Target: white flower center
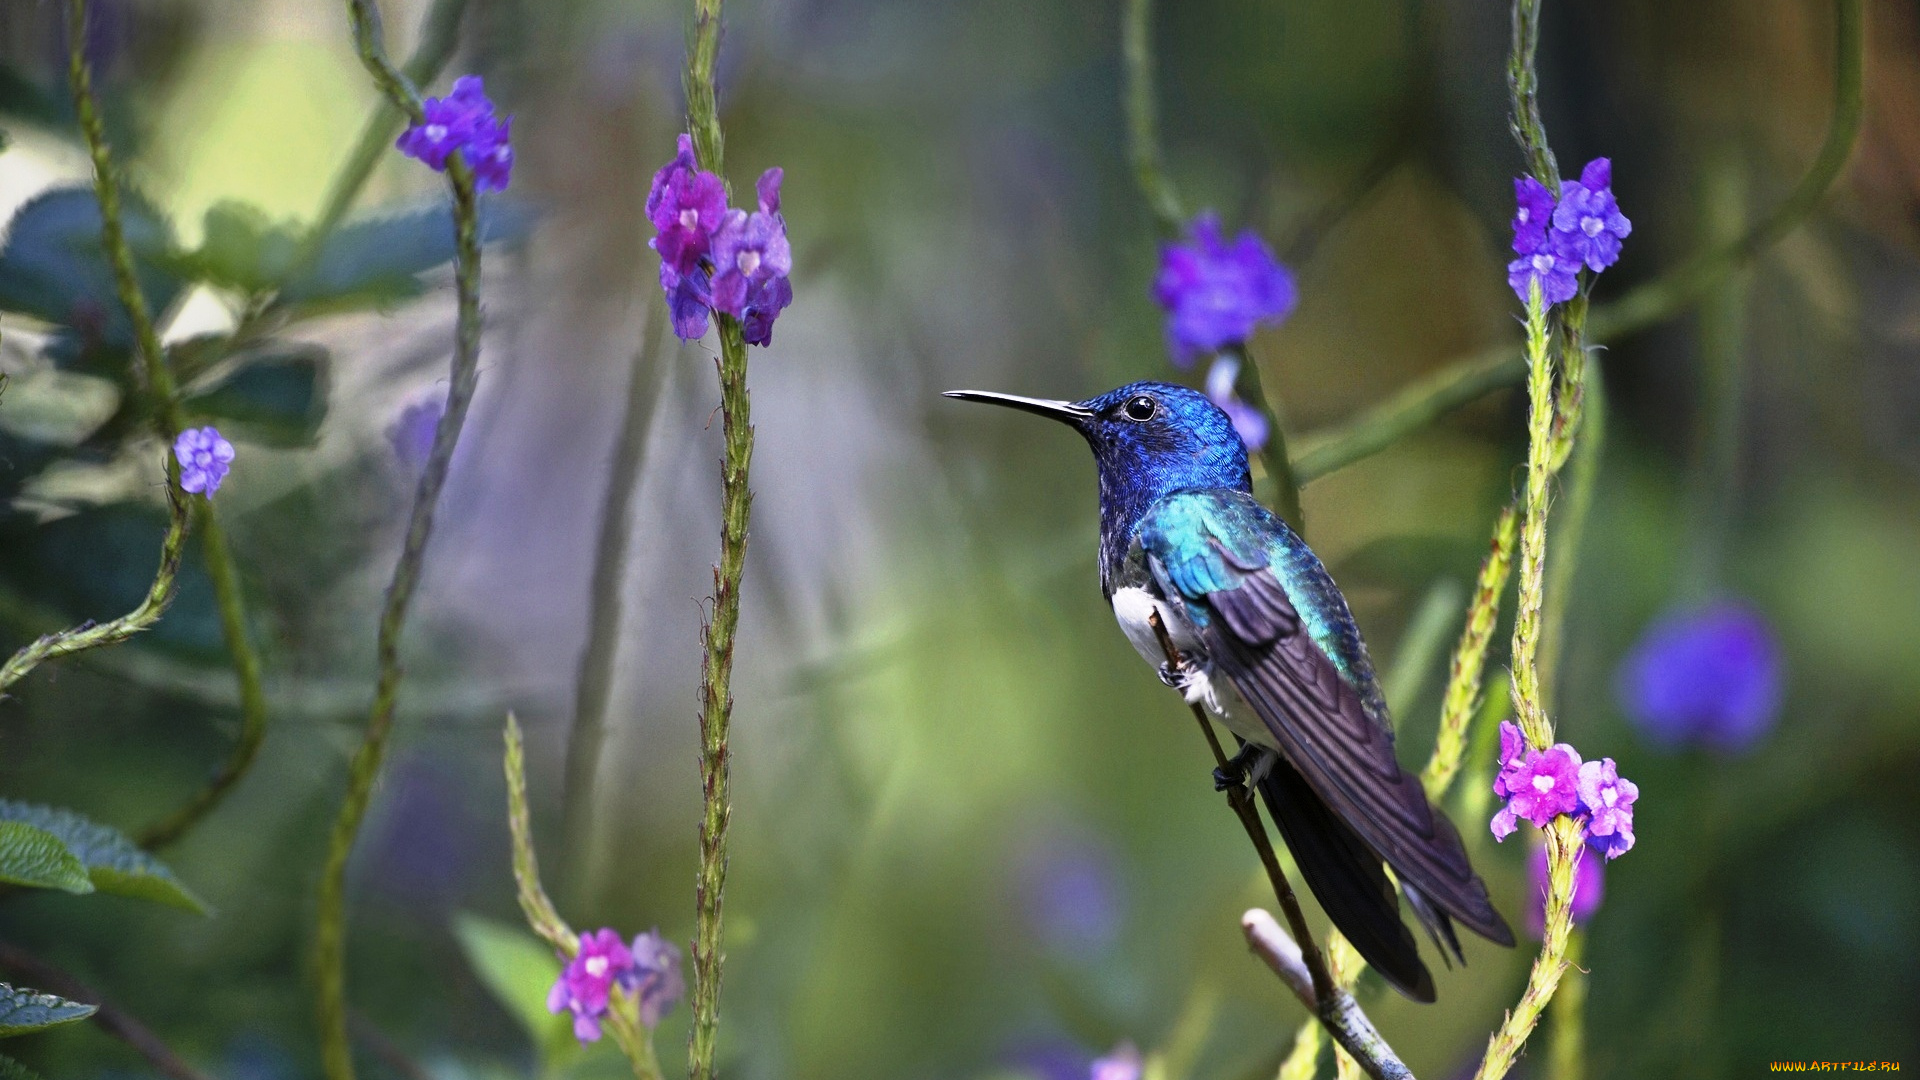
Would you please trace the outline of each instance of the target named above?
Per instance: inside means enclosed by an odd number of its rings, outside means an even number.
[[[1551,272],[1555,264],[1554,256],[1548,253],[1540,253],[1533,256],[1532,265],[1535,271],[1541,273]]]
[[[1601,795],[1602,802],[1607,806],[1611,807],[1615,805],[1618,795],[1617,789],[1608,788],[1603,791]]]
[[[750,249],[739,252],[736,261],[741,274],[751,275],[758,269],[762,261],[762,254],[758,251]]]
[[[679,216],[679,222],[684,228],[693,229],[698,228],[699,218],[697,210],[690,208],[682,210]]]
[[[446,125],[434,123],[426,125],[424,129],[424,133],[430,141],[438,141],[445,138],[448,133],[448,129]]]
[[[1544,793],[1553,789],[1555,785],[1555,781],[1553,777],[1542,774],[1534,777],[1532,782],[1537,791]]]
[[[595,978],[601,978],[606,974],[609,964],[608,957],[597,955],[588,958],[583,965],[588,975]]]
[[[1530,209],[1526,207],[1522,207],[1517,210],[1516,220],[1521,223],[1526,223],[1530,221]]]
[[[1580,228],[1587,236],[1592,237],[1596,236],[1606,227],[1601,217],[1587,216],[1581,219]]]

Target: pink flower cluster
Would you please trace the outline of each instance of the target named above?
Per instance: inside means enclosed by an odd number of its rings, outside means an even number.
[[[658,235],[649,243],[662,257],[660,281],[669,303],[675,334],[691,341],[706,333],[710,310],[738,319],[746,343],[769,346],[774,321],[792,301],[790,249],[780,205],[781,168],[767,169],[756,185],[758,211],[752,212],[727,207],[725,185],[718,175],[698,168],[691,136],[681,134],[675,157],[656,174],[644,208]]]
[[[1611,860],[1631,849],[1635,841],[1633,829],[1633,806],[1638,794],[1637,785],[1619,776],[1613,758],[1583,762],[1577,750],[1563,742],[1540,751],[1530,748],[1518,726],[1504,721],[1500,727],[1501,747],[1499,769],[1492,787],[1496,795],[1508,802],[1491,820],[1491,830],[1498,841],[1514,833],[1521,818],[1543,828],[1557,815],[1571,815],[1580,824],[1588,844]]]
[[[547,1003],[550,1013],[572,1012],[575,1037],[584,1043],[597,1041],[602,1035],[602,1021],[609,1009],[612,990],[617,985],[638,999],[640,1021],[651,1030],[684,993],[679,950],[655,931],[637,936],[629,947],[613,929],[605,928],[581,935],[576,955],[569,960],[550,992]]]

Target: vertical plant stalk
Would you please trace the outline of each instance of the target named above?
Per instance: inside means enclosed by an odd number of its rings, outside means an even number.
[[[1542,702],[1536,658],[1540,634],[1551,467],[1551,428],[1554,412],[1553,363],[1546,310],[1535,281],[1527,306],[1526,325],[1529,361],[1529,450],[1523,504],[1523,522],[1519,544],[1519,576],[1517,609],[1512,647],[1512,695],[1516,720],[1535,749],[1546,749],[1552,742],[1552,729]]]
[[[416,491],[404,544],[386,595],[377,640],[378,677],[366,730],[350,764],[347,790],[331,834],[318,897],[315,955],[322,1060],[327,1080],[354,1080],[345,993],[345,870],[385,757],[402,677],[399,646],[432,531],[434,515],[477,384],[482,325],[479,288],[481,271],[474,175],[459,151],[446,162],[456,237],[456,332],[446,405]],[[377,5],[371,0],[348,0],[348,8],[362,62],[387,99],[417,123],[422,116],[419,96],[408,79],[386,58]]]
[[[1537,58],[1539,39],[1541,0],[1515,0],[1511,28],[1511,44],[1507,73],[1511,102],[1510,129],[1528,160],[1529,171],[1558,197],[1560,180],[1557,162],[1548,144],[1538,104]]]
[[[1492,1036],[1474,1080],[1498,1080],[1508,1073],[1546,1006],[1551,1001],[1568,966],[1568,943],[1571,926],[1571,902],[1573,890],[1573,859],[1584,840],[1572,819],[1564,815],[1557,817],[1545,831],[1549,870],[1543,945],[1530,970],[1527,986],[1519,1002]]]
[[[1569,934],[1567,950],[1568,972],[1563,977],[1562,984],[1550,1007],[1553,1024],[1549,1050],[1548,1073],[1550,1080],[1586,1080],[1585,1055],[1584,1007],[1586,996],[1586,975],[1581,967],[1585,942],[1585,931],[1576,927]]]
[[[1557,697],[1558,678],[1565,645],[1564,630],[1585,533],[1595,497],[1605,439],[1606,403],[1598,358],[1589,358],[1584,380],[1590,384],[1584,391],[1586,401],[1579,424],[1579,439],[1571,454],[1565,509],[1548,568],[1548,580],[1538,664],[1542,691],[1550,712]]]
[[[1166,173],[1159,134],[1152,40],[1152,0],[1126,0],[1122,23],[1122,48],[1125,74],[1124,103],[1128,128],[1130,154],[1136,179],[1154,219],[1157,233],[1164,240],[1179,236],[1187,219],[1175,186]],[[1244,400],[1254,403],[1267,417],[1270,435],[1260,458],[1274,485],[1274,510],[1298,532],[1304,532],[1304,519],[1299,496],[1300,481],[1289,456],[1282,418],[1262,387],[1259,367],[1244,346],[1221,351],[1221,355],[1238,361],[1236,389]]]
[[[691,1080],[709,1080],[713,1075],[723,960],[723,902],[727,863],[727,831],[730,815],[729,727],[732,707],[731,680],[740,609],[740,587],[745,565],[751,500],[749,474],[753,445],[745,343],[737,320],[716,312],[723,440],[721,541],[710,616],[702,630],[703,658],[699,722],[703,810],[699,833],[700,856],[696,882],[696,934],[691,946],[693,979],[688,1057]],[[724,141],[716,104],[715,73],[721,28],[721,0],[694,0],[694,29],[685,78],[690,130],[701,166],[724,177]]]
[[[1679,593],[1690,601],[1712,594],[1725,553],[1740,486],[1741,420],[1745,401],[1746,321],[1750,275],[1739,274],[1731,276],[1705,299],[1697,315],[1698,353],[1701,359],[1700,410],[1702,421],[1689,465],[1687,545]],[[1706,166],[1699,214],[1710,242],[1741,231],[1745,197],[1744,182],[1737,154],[1727,146],[1713,152]]]
[[[124,232],[119,182],[91,81],[91,72],[85,50],[88,7],[86,0],[68,0],[68,84],[92,164],[95,194],[102,214],[102,243],[114,274],[117,294],[128,315],[159,438],[168,445],[184,426],[176,386]],[[228,762],[210,783],[158,826],[141,835],[142,846],[159,847],[176,839],[213,809],[251,764],[265,732],[266,704],[258,658],[247,635],[238,570],[210,502],[198,508],[202,547],[239,686],[242,705],[242,736]],[[169,499],[177,503],[187,497],[179,488],[179,466],[170,456],[167,468]]]
[[[1517,526],[1516,510],[1510,505],[1502,509],[1496,521],[1488,553],[1481,566],[1461,636],[1453,654],[1434,750],[1420,778],[1429,800],[1440,804],[1459,770],[1472,718],[1479,713],[1487,654],[1510,573]]]
[[[189,521],[188,496],[171,483],[166,487],[170,510],[170,522],[162,544],[159,568],[146,596],[132,612],[102,624],[85,624],[44,636],[15,652],[0,669],[0,695],[43,662],[91,649],[118,644],[151,627],[161,616],[173,598],[178,570],[183,554]]]
[[[504,767],[508,799],[508,818],[512,840],[512,863],[518,902],[529,927],[552,946],[563,959],[570,960],[579,952],[579,936],[560,916],[542,884],[532,834],[524,762],[524,741],[516,718],[509,713],[504,731]],[[617,984],[612,988],[610,1006],[606,1018],[607,1029],[634,1069],[636,1080],[662,1080],[651,1033],[639,1020],[638,999]]]
[[[589,625],[577,680],[574,717],[567,748],[562,826],[565,849],[563,888],[577,905],[588,890],[594,797],[619,646],[633,500],[645,454],[650,421],[661,378],[660,301],[648,302],[639,348],[631,361],[628,392],[607,481],[591,579]]]

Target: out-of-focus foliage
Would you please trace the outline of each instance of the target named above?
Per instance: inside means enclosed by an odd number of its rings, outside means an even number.
[[[960,386],[1072,398],[1173,371],[1150,299],[1154,237],[1123,152],[1116,5],[1089,1],[923,3],[731,3],[719,78],[737,194],[765,162],[784,165],[797,300],[751,374],[760,450],[740,661],[721,1063],[729,1078],[1067,1077],[1126,1038],[1154,1050],[1193,1030],[1190,1077],[1269,1077],[1303,1012],[1243,948],[1236,920],[1262,889],[1188,718],[1115,630],[1095,584],[1093,473],[1071,434],[938,399]],[[1774,1059],[1920,1060],[1920,252],[1920,23],[1909,5],[1872,3],[1866,132],[1830,203],[1699,311],[1608,348],[1609,444],[1573,590],[1558,696],[1560,732],[1640,783],[1636,850],[1611,868],[1587,941],[1589,1077],[1747,1076]],[[515,203],[491,195],[482,394],[455,468],[413,634],[394,757],[350,871],[351,983],[365,1073],[391,1075],[396,1051],[440,1077],[619,1076],[617,1054],[564,1050],[532,1006],[544,970],[516,924],[497,745],[504,711],[522,716],[549,884],[571,923],[690,936],[696,829],[695,640],[717,523],[711,342],[672,354],[653,382],[609,738],[583,835],[560,836],[563,763],[604,483],[644,304],[658,293],[640,200],[679,127],[680,5],[473,0],[455,69],[479,71],[516,121]],[[371,690],[373,624],[415,477],[385,436],[402,407],[445,386],[451,238],[424,169],[383,164],[351,219],[299,267],[299,238],[326,180],[285,163],[342,158],[372,102],[334,6],[221,0],[100,1],[100,92],[134,188],[129,232],[197,422],[218,422],[243,449],[221,498],[267,664],[271,727],[261,759],[227,805],[165,859],[212,918],[110,894],[13,889],[0,896],[0,938],[78,975],[213,1077],[266,1080],[317,1075],[306,968],[318,858]],[[1251,350],[1296,443],[1451,361],[1518,338],[1501,265],[1517,155],[1506,129],[1504,5],[1376,0],[1163,2],[1156,25],[1168,162],[1187,199],[1261,231],[1299,278],[1300,307]],[[0,645],[130,609],[149,584],[164,518],[149,425],[63,89],[57,4],[0,11],[0,334]],[[1825,131],[1832,5],[1815,0],[1547,2],[1543,109],[1564,163],[1607,154],[1635,234],[1596,299],[1619,293],[1756,218],[1791,188]],[[191,549],[173,608],[134,644],[43,667],[0,702],[0,793],[135,833],[195,790],[227,752],[239,712],[206,576]],[[1307,536],[1343,585],[1383,669],[1436,581],[1469,583],[1523,451],[1518,394],[1503,391],[1305,490]],[[1616,666],[1664,611],[1737,595],[1771,621],[1784,657],[1784,707],[1770,734],[1741,756],[1657,750],[1616,701]],[[1427,1007],[1361,985],[1370,1012],[1419,1075],[1448,1075],[1475,1054],[1524,978],[1524,956],[1473,943]],[[6,1051],[48,1077],[123,1075],[147,1066],[91,1023],[7,1042]],[[1527,852],[1489,843],[1472,751],[1452,809],[1502,911],[1519,923]],[[1440,702],[1438,662],[1394,702],[1405,764],[1425,760]],[[422,5],[386,3],[387,24],[405,40]],[[659,1032],[668,1067],[686,1032],[683,1008]]]

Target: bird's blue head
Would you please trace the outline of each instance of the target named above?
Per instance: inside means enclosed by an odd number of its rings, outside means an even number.
[[[1145,510],[1162,497],[1178,491],[1217,488],[1252,491],[1247,452],[1228,416],[1200,392],[1168,383],[1147,381],[1132,383],[1088,400],[1067,402],[974,391],[948,391],[948,397],[1013,407],[1060,421],[1078,430],[1090,445],[1098,465],[1103,537],[1124,542]]]

